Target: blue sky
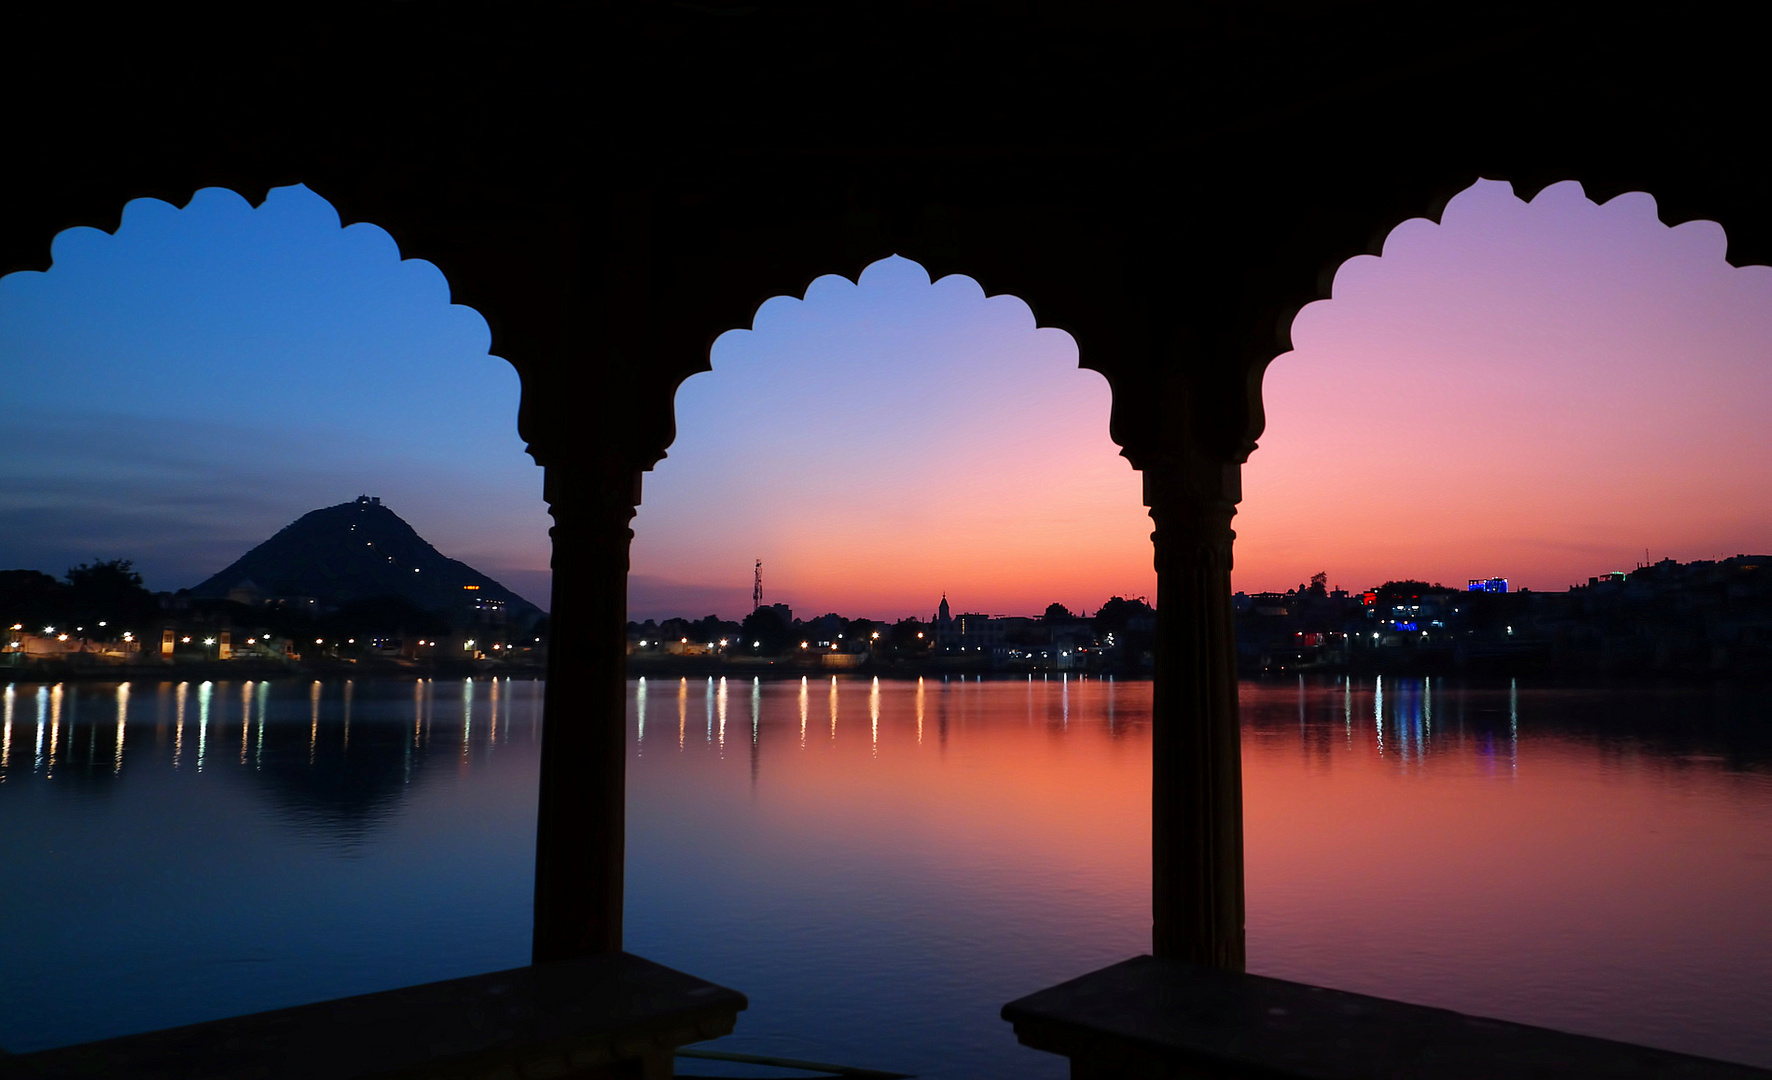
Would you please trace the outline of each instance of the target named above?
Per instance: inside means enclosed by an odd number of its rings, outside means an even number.
[[[256,210],[231,191],[206,188],[182,211],[155,199],[130,202],[116,235],[81,227],[57,236],[50,270],[0,278],[0,404],[8,418],[0,491],[0,564],[59,574],[83,559],[131,558],[152,589],[193,586],[307,510],[375,494],[447,555],[465,560],[546,605],[548,517],[541,499],[541,476],[515,433],[519,380],[507,363],[487,355],[488,331],[478,312],[450,304],[447,284],[434,265],[403,259],[387,232],[366,223],[342,229],[331,206],[303,187],[276,189]]]

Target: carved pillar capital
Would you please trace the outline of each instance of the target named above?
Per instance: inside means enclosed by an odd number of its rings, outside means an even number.
[[[1178,459],[1163,459],[1147,464],[1142,471],[1144,499],[1155,527],[1152,537],[1160,561],[1167,549],[1216,562],[1226,574],[1231,570],[1234,532],[1230,526],[1241,498],[1240,463],[1214,460],[1200,454]]]
[[[1240,462],[1191,446],[1142,457],[1140,467],[1143,478],[1146,505],[1182,499],[1217,502],[1233,507],[1241,501]]]
[[[556,524],[550,532],[555,541],[553,563],[557,574],[561,568],[563,539],[575,544],[587,543],[611,550],[619,546],[624,571],[627,565],[627,550],[633,535],[630,525],[641,499],[642,469],[609,457],[572,460],[564,464],[548,464],[545,469],[543,495]]]

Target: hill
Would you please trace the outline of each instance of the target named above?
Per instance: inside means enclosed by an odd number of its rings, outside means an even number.
[[[363,495],[353,501],[315,510],[298,519],[189,591],[194,598],[223,598],[240,589],[265,597],[313,598],[329,609],[376,597],[398,597],[426,611],[451,615],[479,601],[501,601],[510,623],[530,622],[541,615],[540,609],[480,571],[440,553],[401,518],[375,498]]]

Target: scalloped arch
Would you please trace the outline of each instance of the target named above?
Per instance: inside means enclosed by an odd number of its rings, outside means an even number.
[[[488,357],[510,364],[522,381],[524,370],[499,351],[498,333],[485,307],[465,300],[449,268],[426,256],[409,253],[397,230],[367,215],[350,216],[340,207],[340,200],[299,181],[288,183],[237,179],[229,183],[157,184],[131,189],[132,193],[102,210],[84,200],[78,212],[63,207],[59,213],[29,215],[25,231],[37,241],[30,244],[19,243],[16,235],[0,252],[7,259],[0,279],[19,273],[46,273],[54,268],[54,247],[60,239],[76,229],[94,229],[116,239],[130,205],[143,200],[155,201],[182,213],[205,191],[224,191],[241,199],[250,209],[259,210],[276,189],[303,186],[328,205],[337,217],[337,228],[341,231],[357,225],[371,225],[381,231],[393,245],[395,259],[398,264],[421,263],[434,268],[442,278],[448,306],[470,310],[487,323],[490,332]]]
[[[1009,296],[1025,305],[1036,329],[1064,331],[1077,346],[1079,369],[1095,372],[1106,380],[1111,396],[1115,391],[1115,372],[1111,366],[1100,362],[1087,350],[1073,323],[1042,320],[1040,311],[1022,289],[991,290],[980,274],[962,268],[964,258],[923,257],[883,248],[878,255],[850,256],[833,261],[844,269],[815,272],[804,270],[784,271],[772,277],[746,278],[744,288],[732,290],[718,305],[709,305],[696,324],[703,327],[694,363],[672,368],[667,385],[672,405],[671,443],[675,443],[675,400],[685,382],[692,377],[713,372],[712,351],[719,338],[735,330],[756,331],[756,319],[764,305],[781,298],[804,304],[814,283],[833,276],[855,287],[871,266],[896,256],[917,265],[927,274],[932,285],[956,276],[975,282],[985,300]],[[718,312],[730,321],[720,326]],[[736,317],[730,314],[736,311],[746,312]],[[660,451],[668,451],[669,442]]]
[[[1678,197],[1682,184],[1671,182],[1676,195],[1664,200],[1638,172],[1600,172],[1593,175],[1570,169],[1536,171],[1514,177],[1490,176],[1473,169],[1445,175],[1422,185],[1410,200],[1399,198],[1369,212],[1365,224],[1355,224],[1340,243],[1331,240],[1315,260],[1308,288],[1295,285],[1289,296],[1276,297],[1271,309],[1274,349],[1257,351],[1246,360],[1245,389],[1249,404],[1250,422],[1244,444],[1244,455],[1254,450],[1266,424],[1261,388],[1271,363],[1295,349],[1290,335],[1297,318],[1309,304],[1332,299],[1335,276],[1350,260],[1362,256],[1382,257],[1385,243],[1399,227],[1411,220],[1427,220],[1438,226],[1450,201],[1485,178],[1508,183],[1517,198],[1528,203],[1552,184],[1578,182],[1589,202],[1600,206],[1626,193],[1644,193],[1655,199],[1657,219],[1669,229],[1695,221],[1709,221],[1723,228],[1729,244],[1725,258],[1734,267],[1772,264],[1772,248],[1767,247],[1768,238],[1749,237],[1752,227],[1731,232],[1723,214],[1702,211],[1703,199]]]

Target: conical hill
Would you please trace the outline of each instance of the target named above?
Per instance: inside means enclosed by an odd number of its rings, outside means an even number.
[[[221,598],[240,587],[248,587],[264,597],[310,597],[331,608],[374,597],[396,596],[424,610],[446,615],[481,600],[503,601],[508,619],[521,623],[541,614],[537,607],[478,570],[441,554],[393,511],[365,495],[353,501],[315,510],[301,517],[190,591],[194,597]]]

